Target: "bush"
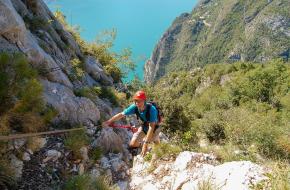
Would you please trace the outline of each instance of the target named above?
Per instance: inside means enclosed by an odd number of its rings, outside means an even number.
[[[1,123],[2,127],[1,128],[3,133],[7,134],[13,129],[17,131],[28,132],[35,132],[43,130],[45,128],[45,124],[50,122],[49,121],[52,117],[47,118],[46,112],[46,108],[42,98],[42,94],[43,90],[42,86],[37,79],[38,76],[36,70],[32,68],[26,59],[24,55],[20,54],[6,54],[0,54],[0,115],[2,121]]]
[[[168,135],[175,137],[175,141],[181,144],[180,146],[190,149],[195,149],[195,140],[205,135],[214,147],[217,143],[219,147],[225,146],[220,151],[226,159],[235,158],[248,159],[255,160],[258,154],[262,155],[268,158],[281,159],[289,159],[289,135],[290,101],[289,97],[290,81],[290,69],[289,65],[278,60],[274,60],[264,64],[242,63],[209,65],[197,72],[177,72],[167,76],[162,79],[154,86],[149,88],[152,98],[158,101],[164,113],[164,128]],[[195,93],[197,86],[201,85],[201,78],[210,77],[213,81],[211,85],[198,94]],[[240,155],[236,156],[230,153],[231,147],[237,148],[246,153],[246,155]],[[227,83],[221,86],[219,82],[221,75],[229,74],[230,79]]]
[[[65,190],[111,190],[113,189],[108,182],[107,182],[105,177],[99,177],[95,179],[94,179],[90,176],[86,174],[87,175],[81,175],[75,176],[69,179],[66,183],[64,187]]]
[[[105,98],[109,99],[112,104],[115,105],[119,105],[118,103],[118,99],[113,89],[109,87],[103,87],[101,88],[101,92],[100,96],[101,98]]]
[[[212,181],[210,177],[209,179],[201,181],[199,181],[197,186],[198,190],[219,190],[218,186],[217,188],[216,186]]]
[[[54,108],[50,106],[47,106],[41,113],[42,119],[43,117],[44,122],[47,126],[48,123],[49,125],[50,123],[53,119],[54,118],[58,115],[58,111]]]
[[[1,158],[0,161],[0,189],[16,189],[17,186],[15,178],[12,176],[14,176],[14,172],[12,167],[10,165],[7,160],[9,159],[5,159]]]
[[[213,84],[219,84],[222,76],[230,73],[233,72],[237,71],[236,64],[209,64],[204,67],[204,73],[205,77],[210,77],[213,82]]]
[[[88,145],[88,138],[83,130],[81,131],[76,131],[69,133],[67,137],[65,139],[64,144],[68,149],[72,150],[74,158],[76,159],[80,159],[82,158],[80,153],[80,149],[83,147]]]
[[[82,52],[86,55],[90,55],[95,57],[104,67],[107,74],[113,78],[115,82],[119,82],[123,76],[123,72],[120,70],[123,69],[125,74],[129,70],[135,70],[135,63],[131,59],[131,50],[128,48],[126,48],[120,53],[111,52],[110,49],[113,45],[113,43],[116,37],[116,30],[111,30],[105,31],[99,36],[97,36],[95,42],[87,42],[80,37],[80,31],[79,27],[72,27],[65,21],[65,17],[58,9],[55,13],[55,17],[59,20],[72,35],[76,41],[79,45]]]
[[[287,152],[289,144],[285,140],[290,130],[285,130],[285,126],[280,124],[280,126],[275,123],[275,119],[277,119],[277,115],[274,113],[270,113],[266,116],[241,108],[233,108],[228,110],[217,116],[209,113],[210,119],[209,117],[203,118],[206,120],[205,123],[211,122],[213,120],[217,122],[222,122],[224,134],[228,142],[239,146],[245,149],[253,145],[257,146],[259,153],[260,153],[268,157],[279,158],[289,158],[289,152]]]
[[[290,168],[289,163],[288,163],[284,161],[280,161],[276,162],[268,161],[268,162],[264,164],[270,169],[270,172],[265,175],[269,178],[265,180],[263,180],[257,184],[252,186],[251,189],[256,190],[270,189],[277,190],[286,190],[290,189],[289,177],[290,173]]]
[[[24,19],[24,21],[27,27],[32,31],[36,31],[42,29],[43,29],[47,30],[49,23],[50,22],[46,20],[42,17],[38,16],[29,17],[31,16],[25,16]]]
[[[157,145],[153,148],[152,154],[155,154],[157,159],[167,158],[171,156],[174,156],[175,157],[182,151],[180,147],[178,147],[178,146],[167,143],[161,143]]]
[[[44,121],[41,117],[40,115],[36,115],[35,113],[31,112],[27,112],[23,114],[15,114],[11,115],[9,122],[12,129],[26,133],[28,133],[42,131],[45,129],[45,125]]]
[[[119,82],[123,76],[121,70],[115,65],[107,65],[103,68],[105,68],[105,72],[112,77],[115,82]]]
[[[281,66],[281,62],[276,65],[274,63],[270,63],[265,66],[262,65],[248,72],[244,75],[238,76],[232,83],[231,90],[231,94],[234,101],[236,105],[251,100],[255,100],[261,102],[271,103],[275,95],[276,90],[279,86],[283,84],[284,79],[283,68],[285,66]]]
[[[224,124],[225,125],[223,121],[221,112],[217,111],[207,112],[206,114],[202,120],[200,129],[203,130],[207,137],[210,142],[221,143],[226,139],[225,128]]]
[[[79,89],[78,89],[74,91],[74,94],[79,97],[86,97],[92,100],[99,94],[95,93],[95,91],[93,91],[93,89],[89,87],[84,87]]]
[[[99,147],[97,147],[93,149],[91,151],[90,149],[89,156],[89,157],[95,161],[99,160],[99,158],[100,160],[103,154],[103,150]]]
[[[172,134],[178,131],[182,131],[183,132],[187,130],[190,126],[190,122],[189,118],[187,118],[185,113],[184,112],[184,107],[174,100],[169,97],[163,97],[161,96],[155,99],[158,103],[158,104],[161,108],[162,111],[164,115],[164,117],[162,121],[162,125],[166,131]]]
[[[121,93],[114,94],[116,93],[113,88],[107,87],[98,87],[94,86],[96,87],[85,87],[74,91],[75,95],[81,97],[86,97],[94,101],[98,95],[101,98],[105,98],[109,100],[113,105],[119,105],[119,101],[125,102],[124,97]]]
[[[78,58],[75,58],[70,61],[70,62],[72,66],[72,73],[70,73],[70,77],[74,80],[81,80],[84,76],[85,73],[84,68],[84,63],[79,60]]]

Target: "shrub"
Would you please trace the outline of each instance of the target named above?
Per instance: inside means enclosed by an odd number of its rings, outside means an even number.
[[[0,68],[1,66],[0,73],[0,100],[1,108],[0,113],[11,109],[15,103],[15,99],[19,99],[24,98],[28,96],[28,94],[34,94],[36,99],[38,99],[39,92],[38,85],[35,79],[37,76],[36,71],[32,69],[27,61],[23,55],[19,54],[15,54],[9,55],[4,53],[0,55]],[[37,85],[36,89],[30,85]],[[27,87],[32,87],[28,90],[26,90]]]
[[[214,84],[219,84],[222,76],[226,74],[228,74],[232,72],[237,71],[236,65],[234,64],[209,64],[204,67],[204,73],[205,77],[210,77]]]
[[[24,21],[27,27],[32,31],[36,31],[41,29],[45,29],[47,30],[49,23],[50,22],[46,20],[42,17],[38,16],[29,17],[31,16],[25,16],[24,19]]]
[[[105,72],[112,77],[115,82],[119,82],[123,76],[121,70],[115,65],[107,65],[103,68],[105,68]]]
[[[199,188],[196,190],[218,190],[222,188],[219,188],[215,185],[211,179],[210,177],[209,179],[201,181],[198,182],[197,188]]]
[[[77,131],[69,133],[67,137],[65,139],[64,144],[68,149],[72,150],[74,158],[76,159],[80,159],[82,158],[80,153],[80,149],[83,147],[88,145],[88,138],[83,130],[81,131]]]
[[[269,178],[264,180],[263,180],[257,184],[251,186],[251,189],[256,190],[268,189],[279,190],[281,189],[286,190],[290,189],[289,177],[290,173],[290,168],[289,163],[282,161],[275,162],[271,161],[269,161],[264,164],[271,170],[265,175]]]
[[[0,135],[8,135],[10,133],[9,120],[9,115],[8,117],[5,113],[5,115],[0,116]]]
[[[178,102],[168,98],[169,99],[165,98],[167,99],[158,100],[158,102],[164,115],[164,120],[163,118],[162,124],[164,127],[164,129],[170,133],[175,133],[173,132],[181,131],[183,132],[187,130],[190,126],[190,122],[189,118],[187,118],[185,113],[184,112],[184,107],[178,104]]]
[[[95,161],[99,160],[99,158],[100,160],[103,154],[103,150],[99,147],[97,147],[93,148],[91,151],[90,149],[89,156],[89,157]]]
[[[58,114],[58,111],[52,107],[51,106],[47,106],[41,113],[41,115],[43,119],[45,124],[50,124],[50,123],[54,117],[55,118]]]
[[[101,88],[101,92],[100,96],[101,98],[105,98],[109,99],[112,104],[117,105],[118,105],[118,99],[113,89],[109,87],[103,87]]]
[[[47,118],[46,112],[46,108],[42,98],[42,94],[43,90],[42,86],[37,79],[38,76],[36,70],[32,68],[26,59],[24,55],[20,54],[8,54],[2,53],[0,56],[0,80],[1,78],[0,87],[0,116],[2,120],[1,125],[2,132],[7,134],[13,129],[17,131],[28,132],[35,132],[43,130],[45,128],[45,124],[49,122],[48,120],[52,119],[52,116]]]
[[[232,83],[231,90],[231,94],[237,106],[240,102],[242,103],[251,100],[256,100],[262,102],[271,103],[274,96],[277,88],[279,89],[285,79],[284,80],[283,67],[285,67],[280,65],[282,64],[278,62],[276,66],[275,63],[270,63],[265,66],[260,66],[252,70],[248,71],[245,75],[241,75],[236,78]]]
[[[198,72],[189,73],[183,72],[177,72],[160,79],[155,86],[149,87],[150,95],[159,102],[164,113],[164,128],[168,135],[175,137],[176,142],[179,142],[181,147],[185,147],[191,149],[195,149],[195,133],[198,137],[205,136],[212,142],[213,146],[217,143],[219,147],[224,146],[220,151],[226,159],[235,158],[248,159],[255,160],[257,155],[262,155],[268,158],[283,159],[289,159],[289,145],[288,141],[290,132],[289,130],[290,106],[289,100],[290,69],[289,64],[274,60],[264,64],[243,63],[210,65]],[[202,81],[200,80],[205,77],[209,77],[214,80],[212,84],[197,95],[195,89]],[[219,83],[220,77],[225,74],[229,74],[231,80],[222,87]],[[247,154],[235,156],[230,153],[231,147],[237,148]]]
[[[127,98],[127,94],[122,92],[116,92],[116,97],[119,105],[126,106],[128,103]]]
[[[94,101],[94,99],[98,96],[101,98],[105,98],[109,100],[113,105],[119,105],[119,101],[125,102],[124,98],[121,93],[116,93],[113,88],[107,87],[98,87],[94,86],[96,87],[85,87],[74,91],[75,95],[81,97],[86,97]],[[117,95],[119,95],[120,98],[119,99]]]
[[[12,176],[14,176],[14,172],[13,169],[8,162],[8,159],[5,159],[1,158],[0,161],[0,189],[16,189],[17,186],[15,178]]]
[[[73,70],[72,68],[72,73],[70,75],[72,78],[76,80],[76,79],[81,80],[84,76],[85,72],[84,71],[84,66],[83,62],[82,62],[77,58],[75,58],[70,61],[70,62],[72,66]],[[77,78],[74,78],[75,77]]]
[[[18,96],[20,100],[16,103],[13,109],[15,112],[22,113],[28,112],[30,111],[35,113],[39,113],[43,110],[45,109],[44,103],[42,99],[42,93],[43,89],[41,85],[36,79],[33,79],[31,80],[25,84],[19,93]]]
[[[157,145],[153,148],[152,154],[155,154],[156,156],[156,158],[168,158],[170,156],[174,156],[174,157],[182,151],[181,148],[175,145],[174,145],[167,143],[161,143]]]
[[[206,112],[210,110],[221,109],[228,109],[232,106],[230,98],[228,92],[224,90],[219,86],[210,86],[210,87],[206,89],[201,93],[203,94],[196,95],[194,99],[189,105],[193,108],[189,111],[193,114],[190,115],[196,115],[196,117],[202,117],[202,115]]]
[[[281,158],[285,158],[289,157],[289,152],[287,152],[288,145],[285,139],[289,133],[285,125],[278,125],[275,120],[277,118],[277,114],[269,112],[269,114],[265,115],[258,113],[253,112],[249,110],[242,108],[233,108],[226,111],[217,119],[223,122],[224,126],[224,132],[228,142],[238,145],[246,149],[254,144],[256,145],[259,152],[268,157]],[[212,115],[213,119],[215,117]]]
[[[86,97],[93,100],[97,94],[96,95],[95,91],[91,90],[93,89],[89,87],[84,87],[79,89],[78,89],[74,91],[75,95],[79,97]]]
[[[217,111],[207,112],[203,119],[201,123],[201,128],[205,133],[209,141],[212,142],[219,143],[223,142],[226,138],[225,129],[224,125],[225,125],[223,121],[221,112]]]
[[[94,179],[90,176],[86,174],[85,175],[81,175],[75,176],[69,179],[65,184],[64,189],[67,190],[111,190],[113,189],[108,182],[107,182],[105,177],[99,177],[95,179]]]
[[[125,74],[129,70],[135,70],[135,63],[131,59],[131,50],[128,48],[126,48],[120,53],[111,52],[110,49],[113,45],[113,43],[116,37],[116,29],[105,31],[99,36],[97,36],[95,42],[87,42],[80,37],[80,31],[79,27],[72,27],[65,21],[65,17],[58,9],[55,13],[56,18],[63,24],[68,31],[72,34],[76,41],[79,45],[81,50],[84,54],[94,56],[104,67],[107,74],[113,78],[115,82],[119,82],[123,76],[123,72],[120,70],[123,69]]]
[[[192,124],[189,130],[183,133],[181,137],[181,141],[182,145],[186,146],[187,148],[188,149],[195,144],[197,144],[198,140],[197,132],[198,130],[197,126],[192,126],[195,124]]]

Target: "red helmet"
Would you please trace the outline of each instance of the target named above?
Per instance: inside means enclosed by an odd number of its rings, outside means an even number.
[[[146,96],[144,91],[140,90],[142,91],[137,91],[133,97],[134,100],[146,100]]]

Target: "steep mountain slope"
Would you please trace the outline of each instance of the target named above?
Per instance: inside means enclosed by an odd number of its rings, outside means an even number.
[[[65,25],[64,17],[59,11],[59,15],[54,15],[42,0],[0,0],[0,137],[0,189],[64,189],[64,181],[74,180],[77,173],[89,185],[90,180],[94,182],[103,173],[111,174],[106,180],[115,183],[129,178],[126,172],[128,166],[123,160],[129,161],[130,155],[126,148],[128,144],[127,139],[123,139],[119,136],[112,129],[102,130],[102,133],[96,133],[101,130],[100,123],[111,116],[114,108],[118,106],[116,94],[126,96],[120,89],[126,90],[124,86],[120,81],[120,77],[116,76],[120,71],[114,64],[113,55],[103,46],[88,43],[81,39],[77,30],[70,26]],[[2,138],[9,135],[47,131],[77,127],[83,127],[76,133],[66,133],[66,137],[60,136],[33,137],[9,140]],[[103,160],[107,161],[106,168],[95,165],[96,161],[109,152],[108,158],[104,156]],[[126,130],[120,130],[117,133],[127,137]],[[84,179],[83,174],[88,174],[92,172],[92,179],[87,175]],[[114,163],[115,172],[109,163]],[[93,185],[99,185],[103,183],[102,181]]]
[[[164,34],[155,48],[151,57],[145,64],[145,81],[151,83],[171,71],[185,70],[211,63],[216,63],[240,61],[248,61],[263,62],[276,57],[281,57],[287,60],[289,59],[290,45],[290,14],[288,10],[290,9],[290,2],[286,0],[263,0],[259,1],[229,0],[203,0],[194,8],[192,12],[183,14],[174,21],[172,25]]]
[[[0,0],[0,7],[1,15],[0,24],[0,52],[13,54],[17,53],[25,56],[33,69],[38,70],[40,80],[44,89],[43,94],[46,103],[54,108],[58,111],[58,121],[67,122],[72,124],[81,123],[96,123],[100,118],[100,109],[106,112],[108,116],[110,109],[101,99],[97,97],[92,101],[84,97],[78,97],[73,93],[85,87],[99,86],[113,86],[113,80],[111,76],[108,76],[100,62],[94,57],[83,52],[72,33],[68,32],[64,27],[50,11],[43,1],[39,1],[31,0],[27,1],[15,0]]]

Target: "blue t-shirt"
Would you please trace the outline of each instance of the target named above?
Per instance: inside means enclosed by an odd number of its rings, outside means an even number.
[[[156,110],[155,106],[151,105],[150,112],[150,118],[148,122],[156,122],[157,124],[158,120],[157,113],[157,108]],[[135,109],[138,107],[134,104],[131,105],[125,109],[122,113],[127,116],[130,115],[135,114]],[[138,112],[140,113],[140,118],[141,116],[144,121],[147,121],[146,116],[146,114],[148,110],[146,108],[144,111],[140,112],[138,108]],[[145,105],[147,105],[146,103]]]

